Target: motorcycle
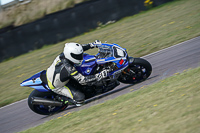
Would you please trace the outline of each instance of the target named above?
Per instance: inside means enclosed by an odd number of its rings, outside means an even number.
[[[120,82],[127,84],[135,84],[143,81],[147,79],[150,75],[152,71],[152,67],[150,63],[146,60],[141,58],[137,58],[129,57],[125,48],[123,48],[117,44],[101,43],[103,44],[97,44],[98,50],[98,54],[94,55],[90,55],[84,52],[83,59],[83,63],[79,66],[75,66],[78,72],[84,75],[92,75],[97,73],[105,69],[109,69],[110,71],[107,78],[103,79],[98,82],[85,85],[81,85],[75,81],[71,79],[68,83],[76,88],[78,88],[85,94],[85,98],[88,99],[98,95],[109,91],[113,89],[120,84]],[[62,103],[58,98],[58,94],[54,93],[48,86],[46,80],[46,70],[43,70],[22,82],[20,85],[23,86],[34,88],[34,89],[28,98],[28,104],[31,110],[36,113],[43,115],[48,115],[65,110],[69,104],[74,104],[70,102],[70,98],[67,105]]]

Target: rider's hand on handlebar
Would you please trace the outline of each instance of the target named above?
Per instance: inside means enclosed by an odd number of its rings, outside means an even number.
[[[95,40],[94,44],[102,44],[101,41],[97,40]]]
[[[98,44],[99,45],[102,44],[101,41],[97,40],[94,41],[96,42],[90,43],[89,43],[91,48],[96,48]]]
[[[96,80],[99,81],[102,79],[107,77],[109,72],[109,71],[110,70],[106,69],[97,74],[95,74]]]

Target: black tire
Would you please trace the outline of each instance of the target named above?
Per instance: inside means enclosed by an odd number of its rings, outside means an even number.
[[[129,65],[124,71],[124,74],[122,71],[122,75],[118,78],[119,81],[123,83],[132,84],[140,82],[145,80],[150,76],[152,71],[152,67],[150,63],[146,60],[141,58],[134,58],[134,61],[130,64]],[[135,73],[134,74],[130,74],[130,70],[133,70],[131,71]]]
[[[51,98],[56,96],[57,95],[52,92],[40,92],[36,90],[33,90],[31,94],[29,95],[28,99],[28,103],[29,107],[33,112],[43,115],[49,115],[53,114],[57,112],[63,111],[67,106],[68,105],[66,105],[59,107],[50,107],[52,108],[51,111],[49,106],[39,105],[33,105],[32,102],[32,97],[36,97],[47,98]]]

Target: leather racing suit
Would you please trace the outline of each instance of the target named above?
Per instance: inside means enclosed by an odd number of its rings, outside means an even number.
[[[47,78],[48,85],[52,90],[54,92],[60,95],[65,96],[71,99],[75,104],[80,103],[81,103],[85,100],[85,96],[81,91],[76,88],[72,87],[70,84],[66,84],[68,83],[70,79],[73,79],[82,85],[85,85],[90,82],[95,82],[96,78],[95,75],[84,76],[76,70],[75,66],[72,62],[65,58],[64,54],[62,53],[56,57],[52,64],[47,70],[46,76]],[[91,48],[89,44],[82,44],[83,50],[84,51],[85,51]]]

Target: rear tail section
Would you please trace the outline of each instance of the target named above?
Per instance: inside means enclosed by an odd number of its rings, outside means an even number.
[[[43,74],[46,74],[46,71],[44,70],[40,72],[27,79],[23,81],[20,85],[24,87],[30,87],[35,89],[41,92],[45,92],[50,91],[50,89],[47,84],[42,81],[40,77],[42,73]]]

